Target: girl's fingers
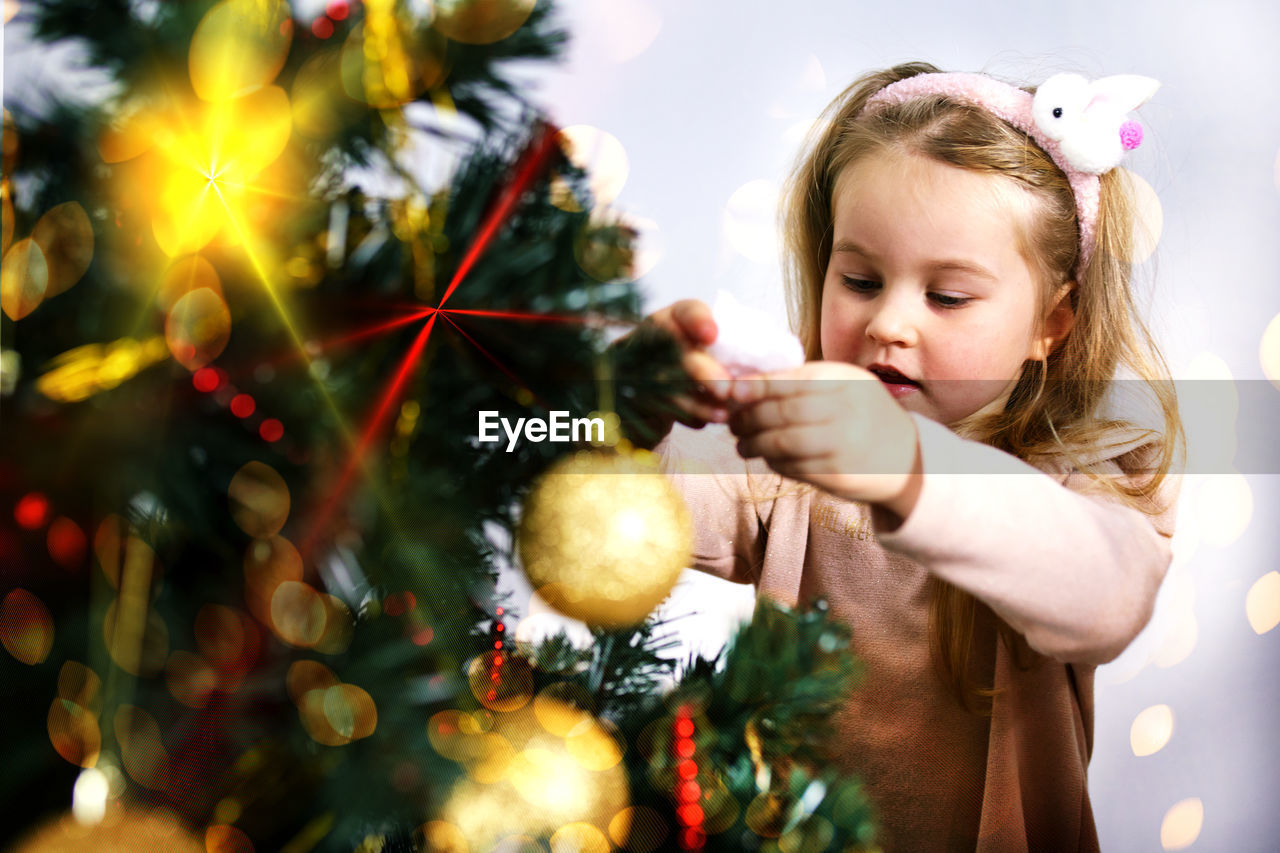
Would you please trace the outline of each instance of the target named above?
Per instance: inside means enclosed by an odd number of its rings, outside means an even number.
[[[673,398],[673,402],[682,412],[686,413],[689,419],[677,418],[682,423],[696,428],[700,428],[710,422],[719,423],[728,422],[728,411],[723,407],[697,400],[688,395],[679,395]],[[699,422],[691,424],[690,420]]]
[[[745,435],[788,426],[826,424],[836,419],[830,399],[824,395],[812,394],[802,394],[790,396],[766,398],[754,404],[734,405],[730,425],[735,434]]]
[[[810,425],[768,430],[739,438],[737,449],[740,456],[747,459],[759,456],[771,461],[795,463],[800,461],[826,458],[833,455],[834,450],[831,446],[831,428],[826,425]]]
[[[686,353],[683,358],[682,363],[689,377],[704,386],[707,398],[724,404],[728,402],[728,396],[732,383],[732,376],[726,368],[705,352],[694,350]]]
[[[717,328],[710,308],[704,301],[693,299],[679,300],[671,306],[671,316],[680,327],[687,341],[695,346],[705,346],[714,342],[717,334]]]

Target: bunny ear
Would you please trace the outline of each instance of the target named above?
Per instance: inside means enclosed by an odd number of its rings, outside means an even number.
[[[1122,115],[1135,109],[1151,98],[1161,84],[1153,78],[1137,75],[1115,75],[1099,79],[1090,84],[1090,102],[1086,108],[1086,112],[1099,108],[1103,110],[1116,112]]]

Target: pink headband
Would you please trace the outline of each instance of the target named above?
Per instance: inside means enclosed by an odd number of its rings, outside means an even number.
[[[1161,84],[1152,78],[1133,75],[1115,75],[1091,82],[1076,74],[1055,74],[1038,87],[1035,95],[985,75],[973,73],[931,73],[914,76],[888,85],[870,98],[864,111],[879,105],[897,104],[928,95],[941,95],[982,107],[1030,136],[1066,174],[1074,193],[1080,233],[1080,260],[1076,270],[1077,275],[1088,266],[1094,244],[1100,192],[1099,175],[1118,165],[1124,152],[1137,147],[1143,141],[1141,124],[1125,118],[1126,114],[1147,101]]]

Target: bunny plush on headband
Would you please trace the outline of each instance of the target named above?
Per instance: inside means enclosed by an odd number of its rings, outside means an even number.
[[[917,75],[886,86],[868,100],[865,111],[930,95],[942,95],[986,109],[1030,136],[1066,174],[1074,193],[1080,232],[1080,257],[1077,273],[1086,267],[1093,250],[1100,193],[1099,175],[1117,166],[1125,151],[1139,146],[1143,136],[1140,124],[1125,117],[1152,96],[1160,84],[1152,78],[1134,75],[1109,76],[1092,82],[1076,74],[1055,74],[1038,87],[1034,95],[985,75],[972,73],[930,73]]]

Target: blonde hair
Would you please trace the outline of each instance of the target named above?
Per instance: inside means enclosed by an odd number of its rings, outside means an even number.
[[[1153,516],[1163,511],[1154,498],[1176,460],[1180,464],[1184,443],[1175,394],[1157,345],[1140,318],[1131,294],[1134,201],[1121,169],[1102,175],[1096,246],[1089,264],[1073,278],[1080,251],[1074,198],[1066,176],[1050,157],[1023,133],[984,109],[937,94],[861,114],[868,99],[886,85],[919,74],[939,71],[929,63],[913,62],[865,75],[855,81],[829,105],[791,175],[781,211],[786,253],[785,274],[788,314],[810,360],[822,358],[820,335],[822,292],[833,241],[832,195],[843,170],[870,153],[893,151],[907,153],[1016,182],[1033,198],[1033,215],[1024,237],[1023,254],[1038,274],[1040,323],[1046,320],[1061,286],[1074,281],[1069,297],[1075,324],[1044,361],[1027,361],[1002,411],[981,410],[949,426],[959,435],[997,447],[1033,465],[1063,459],[1120,500]],[[997,691],[974,686],[968,667],[976,601],[970,594],[931,575],[930,643],[938,673],[967,711],[990,714],[989,707],[979,710],[979,697],[993,697]],[[1101,405],[1120,367],[1128,369],[1152,393],[1163,420],[1163,430],[1146,430],[1146,454],[1128,454],[1117,461],[1144,468],[1126,471],[1123,483],[1077,455],[1115,442],[1116,431],[1134,428],[1130,422],[1104,416]],[[1003,620],[997,620],[998,631],[1018,660],[1026,641]]]

